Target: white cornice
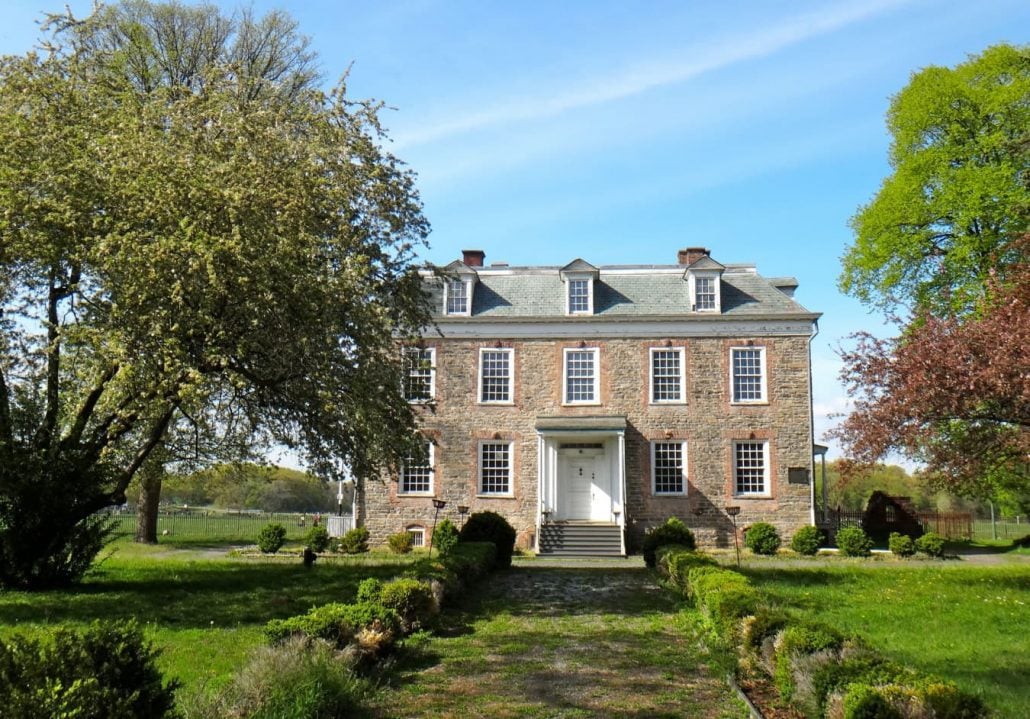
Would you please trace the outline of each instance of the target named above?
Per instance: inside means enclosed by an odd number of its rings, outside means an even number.
[[[492,321],[479,319],[465,322],[452,318],[437,320],[437,328],[444,338],[464,339],[513,338],[527,339],[592,338],[607,339],[666,337],[718,337],[811,336],[815,329],[815,322],[819,315],[793,316],[787,317],[767,317],[744,320],[708,317],[643,320],[637,317],[618,320],[593,318],[589,321],[581,321],[585,318],[561,318],[565,321],[551,322],[537,320],[523,321],[504,320]]]

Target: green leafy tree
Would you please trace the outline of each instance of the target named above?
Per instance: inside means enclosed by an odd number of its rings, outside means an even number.
[[[246,435],[295,447],[321,476],[336,477],[348,464],[359,477],[396,464],[413,449],[414,416],[399,392],[402,374],[396,340],[413,337],[430,321],[427,302],[413,257],[428,232],[411,173],[383,148],[376,104],[350,100],[343,81],[327,94],[315,87],[314,59],[292,20],[278,12],[257,19],[245,11],[226,18],[214,7],[138,1],[100,8],[87,18],[51,17],[47,51],[0,59],[0,585],[38,587],[77,580],[97,549],[96,511],[123,502],[130,482],[170,433],[197,427],[237,427]]]

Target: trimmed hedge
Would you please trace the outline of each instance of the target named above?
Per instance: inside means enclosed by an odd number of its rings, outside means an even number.
[[[777,529],[771,524],[764,522],[757,522],[747,529],[744,536],[744,543],[755,554],[771,556],[776,554],[782,543]]]
[[[865,557],[870,555],[870,551],[872,547],[872,541],[860,527],[846,527],[837,531],[836,538],[837,545],[842,556],[853,557]]]
[[[915,549],[919,552],[935,558],[942,558],[944,555],[945,538],[938,534],[933,532],[928,532],[919,537],[915,542]]]
[[[800,554],[807,556],[812,556],[816,555],[823,541],[822,532],[815,526],[809,525],[800,528],[793,536],[791,542],[791,549]]]
[[[696,546],[695,537],[682,521],[675,517],[670,517],[663,524],[653,527],[644,537],[642,548],[642,554],[646,565],[652,568],[656,567],[657,558],[655,553],[659,547],[674,545],[689,550],[694,550]]]
[[[353,604],[332,603],[312,608],[305,614],[282,620],[271,620],[266,624],[265,635],[273,643],[281,643],[291,637],[298,636],[326,640],[338,648],[343,648],[354,642],[359,634],[365,629],[388,635],[387,645],[391,645],[401,631],[401,621],[396,611],[373,602],[362,602]]]
[[[909,557],[916,553],[915,544],[910,536],[895,532],[891,532],[888,539],[888,547],[892,554],[901,557]]]
[[[405,634],[427,626],[439,609],[429,582],[413,578],[401,578],[386,583],[379,589],[379,602],[385,607],[396,611],[401,621],[401,628]]]
[[[485,511],[471,514],[459,534],[459,543],[476,542],[491,542],[496,546],[495,563],[496,568],[510,568],[517,532],[504,517],[494,512]]]

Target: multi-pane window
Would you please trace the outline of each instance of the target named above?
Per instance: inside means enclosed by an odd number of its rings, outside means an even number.
[[[465,315],[469,313],[468,300],[468,287],[467,282],[460,280],[449,280],[446,285],[446,299],[445,314],[452,315]]]
[[[424,402],[433,400],[435,388],[435,350],[431,348],[421,348],[411,347],[404,350],[405,367],[406,371],[403,388],[405,399],[411,402]]]
[[[766,401],[764,362],[764,348],[758,347],[749,347],[745,348],[732,348],[731,353],[732,375],[732,401],[741,403],[750,402],[762,402]]]
[[[512,365],[513,350],[509,349],[482,349],[480,353],[480,403],[512,403],[512,380],[513,376]]]
[[[591,311],[590,304],[590,280],[586,279],[570,279],[568,282],[568,310],[570,314],[583,313],[588,313]]]
[[[697,311],[716,310],[716,286],[717,278],[713,277],[699,277],[694,278],[695,286],[695,308]]]
[[[502,494],[506,495],[511,493],[512,454],[512,444],[505,442],[482,442],[479,448],[479,473],[480,485],[479,490],[481,494]]]
[[[657,441],[651,443],[651,451],[652,485],[654,494],[676,494],[681,495],[686,493],[687,462],[686,447],[686,441]]]
[[[412,526],[407,528],[407,533],[411,541],[411,546],[414,548],[421,548],[425,546],[425,528],[420,526]]]
[[[598,399],[598,382],[597,349],[565,350],[565,393],[565,403],[569,404],[580,403],[596,403]]]
[[[673,402],[682,402],[684,398],[684,366],[682,349],[651,349],[651,399],[652,403]]]
[[[751,495],[768,496],[768,460],[767,455],[768,443],[764,441],[740,441],[734,443],[734,459],[735,493],[739,495]]]
[[[398,494],[431,494],[433,490],[434,456],[434,445],[428,438],[425,443],[425,456],[420,458],[408,457],[401,467],[400,482],[398,490]]]

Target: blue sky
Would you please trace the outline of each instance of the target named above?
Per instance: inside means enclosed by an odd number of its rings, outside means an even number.
[[[679,247],[703,245],[721,262],[755,262],[764,276],[795,275],[800,282],[797,298],[809,309],[825,313],[812,348],[817,439],[829,424],[826,414],[846,408],[835,348],[848,334],[863,329],[884,333],[881,319],[835,289],[840,259],[852,237],[846,222],[871,197],[889,171],[884,116],[890,97],[905,85],[911,73],[928,65],[953,65],[997,42],[1030,42],[1030,4],[1023,0],[929,0],[681,2],[383,0],[287,2],[252,2],[258,12],[281,7],[297,18],[319,54],[327,85],[352,64],[349,85],[352,96],[378,98],[394,108],[383,113],[393,151],[414,169],[433,231],[425,258],[442,264],[458,257],[462,248],[483,248],[489,261],[561,265],[579,256],[593,263],[673,263]],[[41,11],[61,9],[64,3],[5,0],[0,9],[0,53],[21,53],[33,46]],[[76,13],[87,13],[92,2],[70,2]]]

